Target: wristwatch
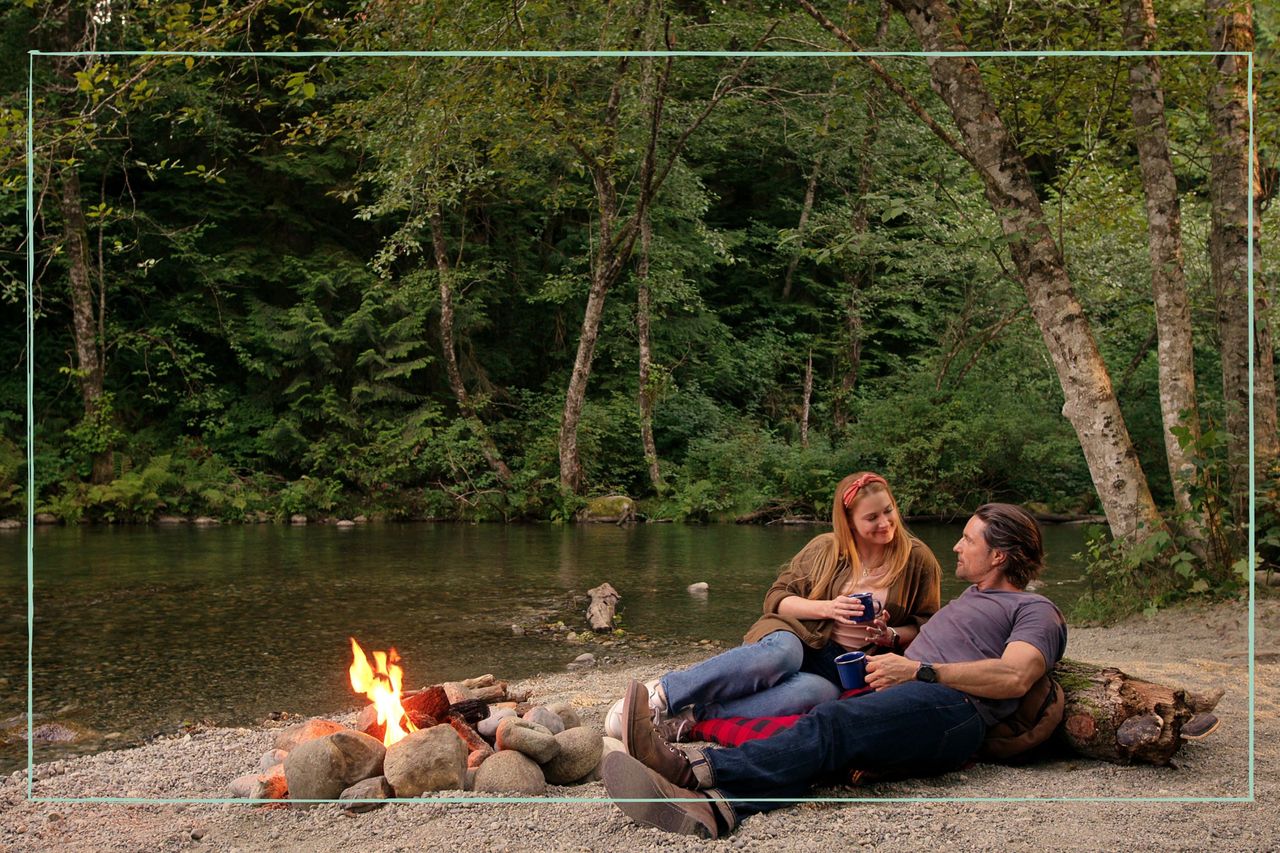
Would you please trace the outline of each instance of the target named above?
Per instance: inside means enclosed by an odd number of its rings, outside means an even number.
[[[927,683],[938,683],[938,675],[932,664],[927,662],[922,661],[919,665],[918,669],[915,675],[915,680]]]

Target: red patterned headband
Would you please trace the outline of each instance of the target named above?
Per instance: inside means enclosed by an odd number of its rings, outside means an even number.
[[[867,485],[873,483],[879,483],[887,486],[887,481],[882,477],[873,473],[867,473],[856,478],[845,491],[842,497],[842,504],[846,509],[850,507],[852,501],[859,491]]]

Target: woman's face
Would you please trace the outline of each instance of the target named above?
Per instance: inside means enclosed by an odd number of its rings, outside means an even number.
[[[886,546],[892,542],[897,528],[897,521],[893,504],[886,491],[858,495],[849,511],[849,518],[856,545]]]

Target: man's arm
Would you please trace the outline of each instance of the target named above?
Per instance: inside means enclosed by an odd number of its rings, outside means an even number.
[[[1000,658],[956,663],[933,664],[940,683],[978,697],[994,699],[1019,698],[1046,672],[1046,662],[1042,654],[1034,645],[1021,641],[1013,641],[1008,644]],[[867,683],[877,691],[915,679],[920,663],[895,654],[869,656],[867,666]]]

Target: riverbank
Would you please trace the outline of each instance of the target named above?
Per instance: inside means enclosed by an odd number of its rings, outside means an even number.
[[[1105,628],[1072,628],[1068,652],[1073,658],[1117,666],[1133,675],[1199,690],[1221,687],[1227,691],[1217,710],[1223,725],[1205,741],[1185,744],[1173,767],[1122,767],[1082,759],[1053,761],[1020,768],[980,765],[946,776],[857,789],[827,788],[815,793],[827,797],[1027,798],[1114,798],[1122,802],[812,802],[750,818],[730,837],[709,843],[637,827],[608,802],[432,803],[395,804],[352,818],[330,805],[303,810],[233,804],[155,805],[26,801],[25,773],[12,774],[0,783],[0,850],[189,850],[386,851],[428,849],[475,850],[763,850],[826,851],[857,845],[912,850],[944,843],[952,850],[1099,850],[1122,846],[1132,849],[1246,851],[1273,848],[1280,839],[1280,601],[1259,600],[1256,620],[1255,801],[1234,803],[1136,802],[1133,798],[1249,797],[1247,608],[1238,603],[1179,608]],[[135,748],[37,766],[36,797],[224,798],[227,781],[251,769],[275,732],[261,727],[201,731]],[[584,723],[600,727],[604,712],[629,678],[647,678],[705,655],[693,648],[650,659],[587,670],[549,674],[520,683],[542,701],[571,701],[583,710]],[[601,783],[551,790],[560,797],[603,799]]]

